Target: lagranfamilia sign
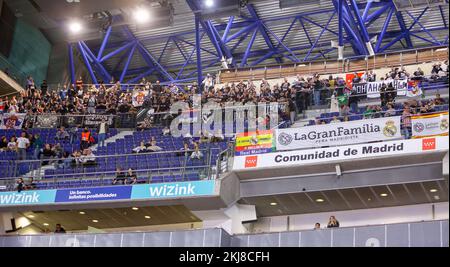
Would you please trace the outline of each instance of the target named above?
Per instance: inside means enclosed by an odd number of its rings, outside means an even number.
[[[392,140],[401,138],[400,127],[400,116],[396,117],[391,117],[375,119],[360,120],[333,124],[317,125],[310,127],[306,127],[283,129],[276,129],[276,150],[288,150],[329,146],[350,144],[363,143],[374,141],[381,141]]]

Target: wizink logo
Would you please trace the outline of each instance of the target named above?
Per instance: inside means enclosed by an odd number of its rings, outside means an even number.
[[[4,195],[0,195],[0,204],[7,204],[5,205],[11,204],[9,205],[16,204],[26,204],[39,203],[39,199],[40,195],[35,192],[31,194],[23,193],[16,193]]]
[[[183,185],[176,184],[174,185],[168,185],[151,187],[149,188],[150,192],[150,197],[157,197],[155,198],[164,197],[184,196],[187,195],[195,195],[195,186],[191,184]]]

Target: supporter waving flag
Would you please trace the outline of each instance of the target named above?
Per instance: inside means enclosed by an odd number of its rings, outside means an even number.
[[[147,97],[149,93],[150,92],[146,90],[144,91],[141,90],[133,92],[133,100],[132,98],[133,105],[134,107],[138,107],[142,106],[144,102],[146,97]]]
[[[423,83],[419,80],[410,80],[408,81],[407,96],[410,97],[414,97],[421,96],[423,93],[422,88],[421,90],[422,84]]]

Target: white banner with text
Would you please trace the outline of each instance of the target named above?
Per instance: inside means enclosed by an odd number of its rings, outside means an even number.
[[[390,117],[374,119],[369,119],[338,123],[301,127],[297,128],[279,129],[276,130],[276,150],[278,151],[330,146],[353,144],[377,141],[382,141],[400,139],[401,135],[400,124],[401,120],[400,115],[396,117]]]
[[[428,115],[411,116],[412,130],[412,134],[414,138],[419,138],[431,136],[442,135],[448,135],[449,129],[449,112],[444,112]]]
[[[259,155],[241,156],[236,156],[234,159],[233,170],[246,170],[258,168],[269,168],[299,166],[330,162],[343,162],[341,161],[390,156],[395,156],[413,154],[417,154],[427,152],[448,151],[448,137],[439,136],[428,138],[392,141],[336,147],[291,151],[268,153]]]

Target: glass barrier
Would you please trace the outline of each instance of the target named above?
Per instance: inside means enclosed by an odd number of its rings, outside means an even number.
[[[205,149],[191,150],[161,151],[157,152],[99,156],[93,155],[82,156],[72,155],[68,157],[44,157],[40,160],[10,161],[0,161],[4,178],[0,178],[0,186],[9,191],[17,189],[17,182],[20,177],[24,180],[25,189],[39,189],[70,188],[91,186],[102,186],[120,184],[155,183],[178,182],[216,179],[223,170],[219,171],[222,161],[227,161],[227,152],[215,147],[209,147]]]

